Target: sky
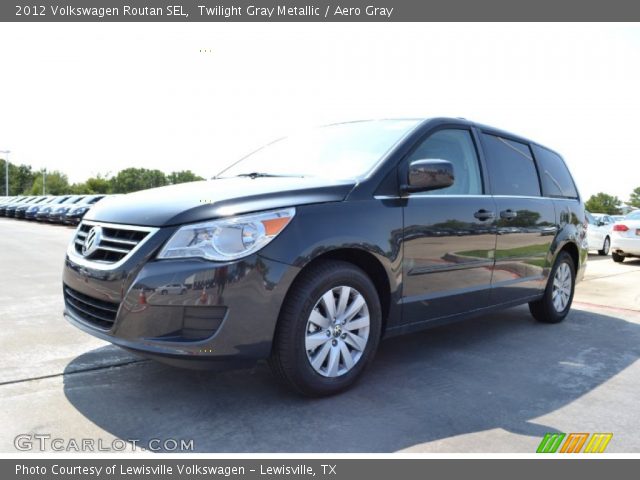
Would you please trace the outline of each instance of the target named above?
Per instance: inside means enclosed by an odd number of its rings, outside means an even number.
[[[207,178],[260,145],[304,126],[367,118],[452,116],[478,121],[528,137],[563,154],[584,197],[603,190],[626,200],[633,188],[640,186],[639,122],[640,104],[640,24],[444,24],[203,23],[181,24],[162,23],[8,24],[0,28],[0,150],[11,149],[10,162],[66,172],[72,182],[134,166],[171,171],[189,169]]]

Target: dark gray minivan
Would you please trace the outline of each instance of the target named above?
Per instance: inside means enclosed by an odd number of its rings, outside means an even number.
[[[461,119],[436,118],[363,121],[328,125],[272,142],[222,171],[212,180],[152,189],[102,201],[90,210],[79,226],[68,249],[62,276],[66,319],[91,334],[138,353],[177,365],[206,368],[228,361],[245,363],[267,358],[277,376],[303,395],[329,395],[349,387],[372,361],[380,339],[528,302],[535,319],[553,324],[564,319],[570,308],[576,282],[583,277],[587,255],[584,205],[563,159],[555,151],[516,135]]]

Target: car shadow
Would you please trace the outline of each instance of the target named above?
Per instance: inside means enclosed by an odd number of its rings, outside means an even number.
[[[192,440],[196,452],[387,452],[458,435],[496,428],[537,437],[556,429],[534,423],[536,418],[573,402],[625,369],[640,357],[640,325],[610,316],[574,309],[566,321],[556,326],[533,322],[525,306],[496,314],[384,341],[372,367],[353,389],[328,399],[309,399],[296,396],[277,384],[264,363],[247,370],[218,373],[182,370],[147,361],[111,368],[80,372],[76,364],[86,364],[85,355],[107,355],[112,346],[90,352],[71,361],[63,378],[66,398],[85,417],[114,436],[146,446],[151,439]]]

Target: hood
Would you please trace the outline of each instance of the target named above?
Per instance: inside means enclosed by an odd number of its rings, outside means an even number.
[[[174,185],[147,190],[102,200],[89,210],[84,219],[104,222],[157,227],[197,222],[234,215],[259,211],[307,204],[343,201],[355,185],[354,180],[336,181],[311,177],[307,178],[293,177],[233,177]]]

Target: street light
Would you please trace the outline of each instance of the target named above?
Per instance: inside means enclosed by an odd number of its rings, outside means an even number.
[[[46,190],[45,186],[46,182],[46,169],[47,168],[43,169],[43,197],[45,194]]]
[[[2,150],[0,153],[6,155],[5,160],[5,196],[9,197],[9,167],[8,169],[9,163],[9,158],[10,150]]]

